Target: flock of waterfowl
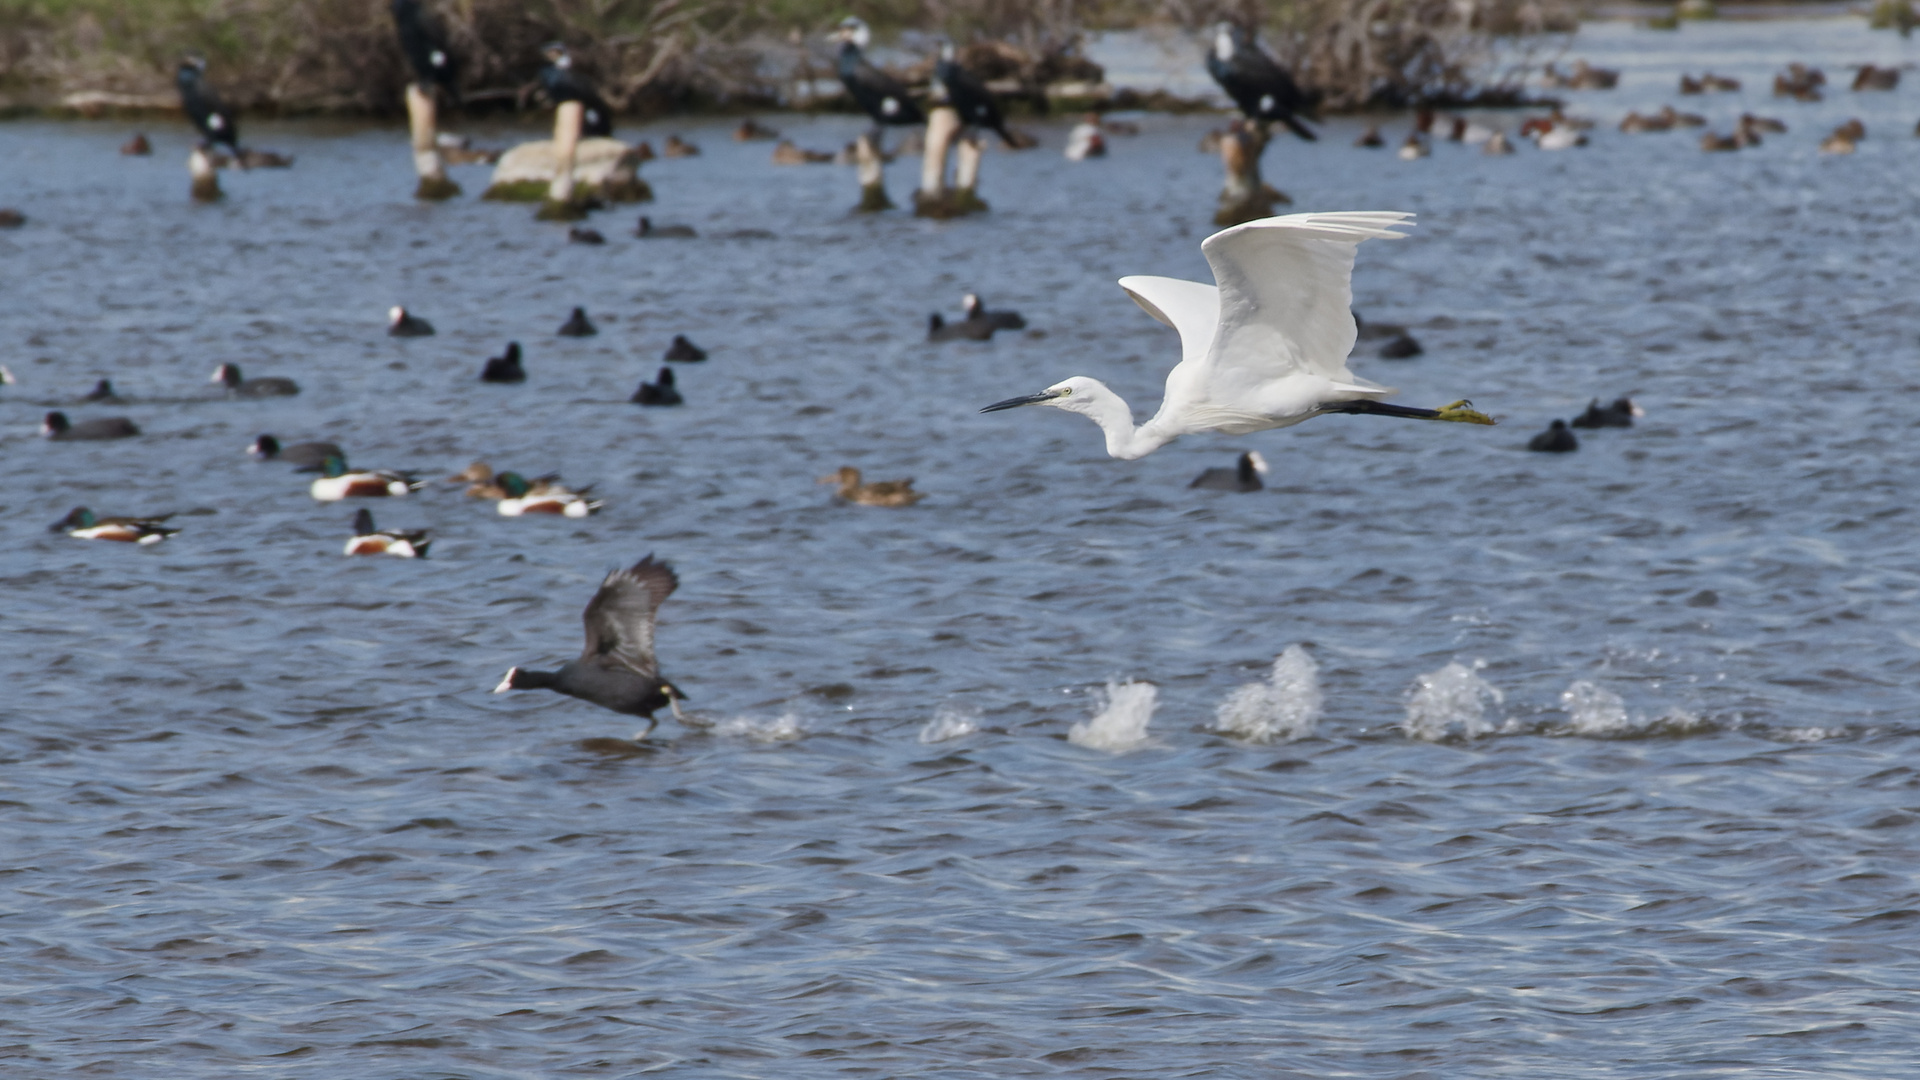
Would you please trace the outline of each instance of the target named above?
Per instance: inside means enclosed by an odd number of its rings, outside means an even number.
[[[1338,413],[1492,424],[1463,400],[1434,410],[1386,404],[1384,389],[1350,374],[1345,363],[1356,341],[1375,340],[1381,359],[1408,360],[1424,351],[1405,327],[1363,322],[1345,305],[1304,309],[1292,296],[1349,297],[1353,250],[1365,238],[1393,239],[1410,214],[1331,213],[1251,220],[1214,235],[1203,246],[1220,286],[1135,276],[1120,283],[1148,314],[1180,331],[1187,357],[1169,377],[1167,397],[1154,419],[1136,428],[1126,404],[1097,380],[1079,376],[982,411],[1038,404],[1084,414],[1103,427],[1113,457],[1139,458],[1183,433],[1213,430],[1239,434]],[[659,674],[651,646],[655,612],[678,583],[670,567],[649,557],[607,576],[585,611],[587,645],[580,658],[551,673],[512,668],[497,689],[551,689],[616,711],[647,718],[684,697]],[[932,99],[924,110],[903,82],[865,60],[870,31],[859,19],[846,19],[839,31],[838,76],[875,125],[858,157],[867,169],[886,126],[926,127],[929,142],[991,131],[1009,148],[1031,144],[1008,126],[992,94],[945,45],[931,71]],[[1234,147],[1251,145],[1253,175],[1270,124],[1311,142],[1313,99],[1238,26],[1223,22],[1212,37],[1205,65],[1244,117],[1202,147],[1222,150],[1232,181]],[[465,147],[431,133],[431,99],[436,90],[459,103],[458,62],[416,0],[392,0],[400,42],[419,79],[409,90],[410,109],[426,96],[429,140],[414,139],[424,198],[440,161]],[[427,484],[412,472],[351,467],[343,448],[325,440],[289,444],[262,433],[247,452],[317,474],[308,489],[315,501],[403,497]],[[477,462],[447,478],[507,516],[587,517],[603,506],[587,487],[570,488],[555,474],[528,476]],[[176,73],[183,109],[203,139],[195,155],[244,168],[286,166],[291,159],[243,147],[236,118],[204,84],[205,61],[191,57]],[[555,146],[611,136],[613,112],[558,44],[547,47],[538,89],[568,122],[557,126]],[[1466,118],[1420,109],[1399,153],[1410,161],[1426,156],[1435,136],[1510,154],[1506,133]],[[52,527],[73,537],[151,545],[180,532],[160,517],[101,516],[79,506]],[[981,341],[1028,325],[1019,312],[991,309],[969,292],[958,320],[929,315],[930,342]],[[365,508],[356,511],[344,554],[424,558],[433,543],[427,530],[381,530]],[[1642,410],[1625,397],[1553,424],[1528,442],[1529,450],[1564,453],[1579,447],[1574,428],[1630,427]],[[909,479],[868,482],[850,465],[824,478],[848,504],[905,508],[924,498]],[[708,354],[683,335],[675,335],[655,376],[640,383],[629,400],[643,406],[676,407],[686,402],[671,365],[703,362]],[[42,431],[55,442],[137,438],[141,429],[127,416],[75,422],[56,409],[45,414]],[[1262,490],[1266,461],[1250,450],[1228,468],[1209,468],[1190,483],[1193,488],[1245,493]],[[1592,125],[1555,109],[1517,129],[1546,151],[1582,145]],[[293,379],[248,376],[225,362],[211,376],[227,396],[246,400],[299,394]],[[1667,106],[1652,114],[1629,113],[1619,130],[1632,134],[1705,126],[1704,119]],[[529,379],[518,340],[483,364],[478,382],[513,386]],[[1704,150],[1740,149],[1786,125],[1748,113],[1729,136],[1703,135]],[[1105,153],[1104,131],[1126,128],[1090,115],[1070,135],[1066,154],[1077,160]],[[1776,95],[1818,101],[1825,74],[1797,63],[1775,80]],[[1571,89],[1611,89],[1619,76],[1580,62],[1567,74],[1548,68],[1550,84]],[[434,335],[428,320],[395,305],[386,332],[397,339]],[[1683,96],[1739,90],[1739,81],[1710,73],[1680,78]],[[1901,72],[1865,65],[1852,83],[1855,91],[1892,91]],[[640,238],[693,238],[695,229],[640,217],[633,234]],[[582,338],[599,333],[585,309],[576,306],[556,334]],[[1854,120],[1830,135],[1822,150],[1846,153],[1866,132]],[[783,142],[774,153],[781,164],[837,159]],[[572,243],[605,244],[601,231],[577,224],[567,234]],[[673,135],[663,144],[668,158],[699,154],[697,147]],[[85,402],[119,401],[109,380],[101,379]],[[748,119],[736,139],[772,138],[778,134]],[[1357,145],[1385,147],[1378,128],[1369,128]],[[136,136],[122,151],[151,152],[145,136]],[[1275,339],[1287,344],[1278,362],[1267,351]],[[195,158],[196,197],[207,174]],[[0,225],[18,225],[24,217],[10,211]]]

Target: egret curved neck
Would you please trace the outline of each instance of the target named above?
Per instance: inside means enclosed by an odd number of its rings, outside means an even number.
[[[1071,410],[1087,416],[1100,426],[1105,434],[1107,451],[1111,457],[1123,460],[1133,460],[1145,456],[1172,440],[1178,433],[1165,433],[1154,420],[1136,428],[1130,406],[1116,393],[1096,381],[1097,390],[1075,403]]]

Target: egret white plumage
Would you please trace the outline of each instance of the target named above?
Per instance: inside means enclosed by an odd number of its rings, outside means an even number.
[[[1182,435],[1210,431],[1237,434],[1288,426],[1329,413],[1365,414],[1490,425],[1495,422],[1462,400],[1436,410],[1383,403],[1392,390],[1355,377],[1345,365],[1357,335],[1352,312],[1351,274],[1359,243],[1370,238],[1399,239],[1393,228],[1413,218],[1411,213],[1362,211],[1298,214],[1251,221],[1216,233],[1201,243],[1218,285],[1149,276],[1127,276],[1118,283],[1149,314],[1180,332],[1183,357],[1167,376],[1165,397],[1156,416],[1136,428],[1128,403],[1098,380],[1077,375],[1037,393],[992,404],[983,413],[1029,405],[1044,405],[1086,415],[1104,429],[1108,454],[1125,461],[1143,457]]]

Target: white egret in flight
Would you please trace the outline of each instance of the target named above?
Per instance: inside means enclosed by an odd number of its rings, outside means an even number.
[[[1400,239],[1393,227],[1414,217],[1404,212],[1329,212],[1282,216],[1248,222],[1214,234],[1201,243],[1218,285],[1151,276],[1125,276],[1118,283],[1148,314],[1179,331],[1183,356],[1167,377],[1164,399],[1156,416],[1136,428],[1128,403],[1098,380],[1077,375],[1034,394],[989,405],[984,412],[1041,404],[1088,416],[1105,431],[1108,454],[1126,460],[1141,458],[1184,434],[1213,431],[1236,435],[1295,424],[1328,413],[1365,414],[1490,425],[1495,422],[1462,400],[1436,410],[1392,405],[1378,400],[1394,391],[1352,376],[1345,364],[1356,338],[1350,279],[1358,244],[1369,238]]]

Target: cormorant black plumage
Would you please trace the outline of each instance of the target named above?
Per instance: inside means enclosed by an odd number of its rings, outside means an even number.
[[[176,72],[176,84],[181,95],[182,107],[207,144],[225,143],[237,159],[241,156],[239,145],[237,123],[233,114],[204,83],[205,59],[196,56],[183,59]]]
[[[1249,120],[1281,122],[1302,139],[1314,141],[1317,136],[1294,115],[1309,108],[1312,103],[1287,73],[1261,49],[1244,29],[1230,22],[1222,22],[1216,27],[1214,43],[1208,51],[1206,63],[1209,73]]]
[[[612,137],[612,110],[589,81],[573,69],[571,56],[565,46],[555,43],[547,46],[544,51],[549,63],[540,73],[541,90],[549,101],[556,106],[567,101],[579,101],[583,107],[582,135],[586,137]]]
[[[850,95],[880,125],[922,125],[926,119],[920,108],[908,95],[904,84],[867,62],[862,51],[870,40],[870,30],[862,20],[850,17],[843,21],[838,35],[841,45],[837,63],[837,73]]]
[[[417,81],[423,85],[437,85],[445,89],[456,104],[460,99],[457,86],[458,62],[450,50],[444,28],[424,10],[419,0],[392,0],[391,9],[401,47],[413,70]]]
[[[957,63],[953,45],[949,42],[942,44],[938,60],[934,69],[934,96],[937,101],[942,98],[958,112],[964,125],[992,130],[997,133],[1005,145],[1012,147],[1017,144],[1005,127],[1003,116],[992,94],[978,78]]]

